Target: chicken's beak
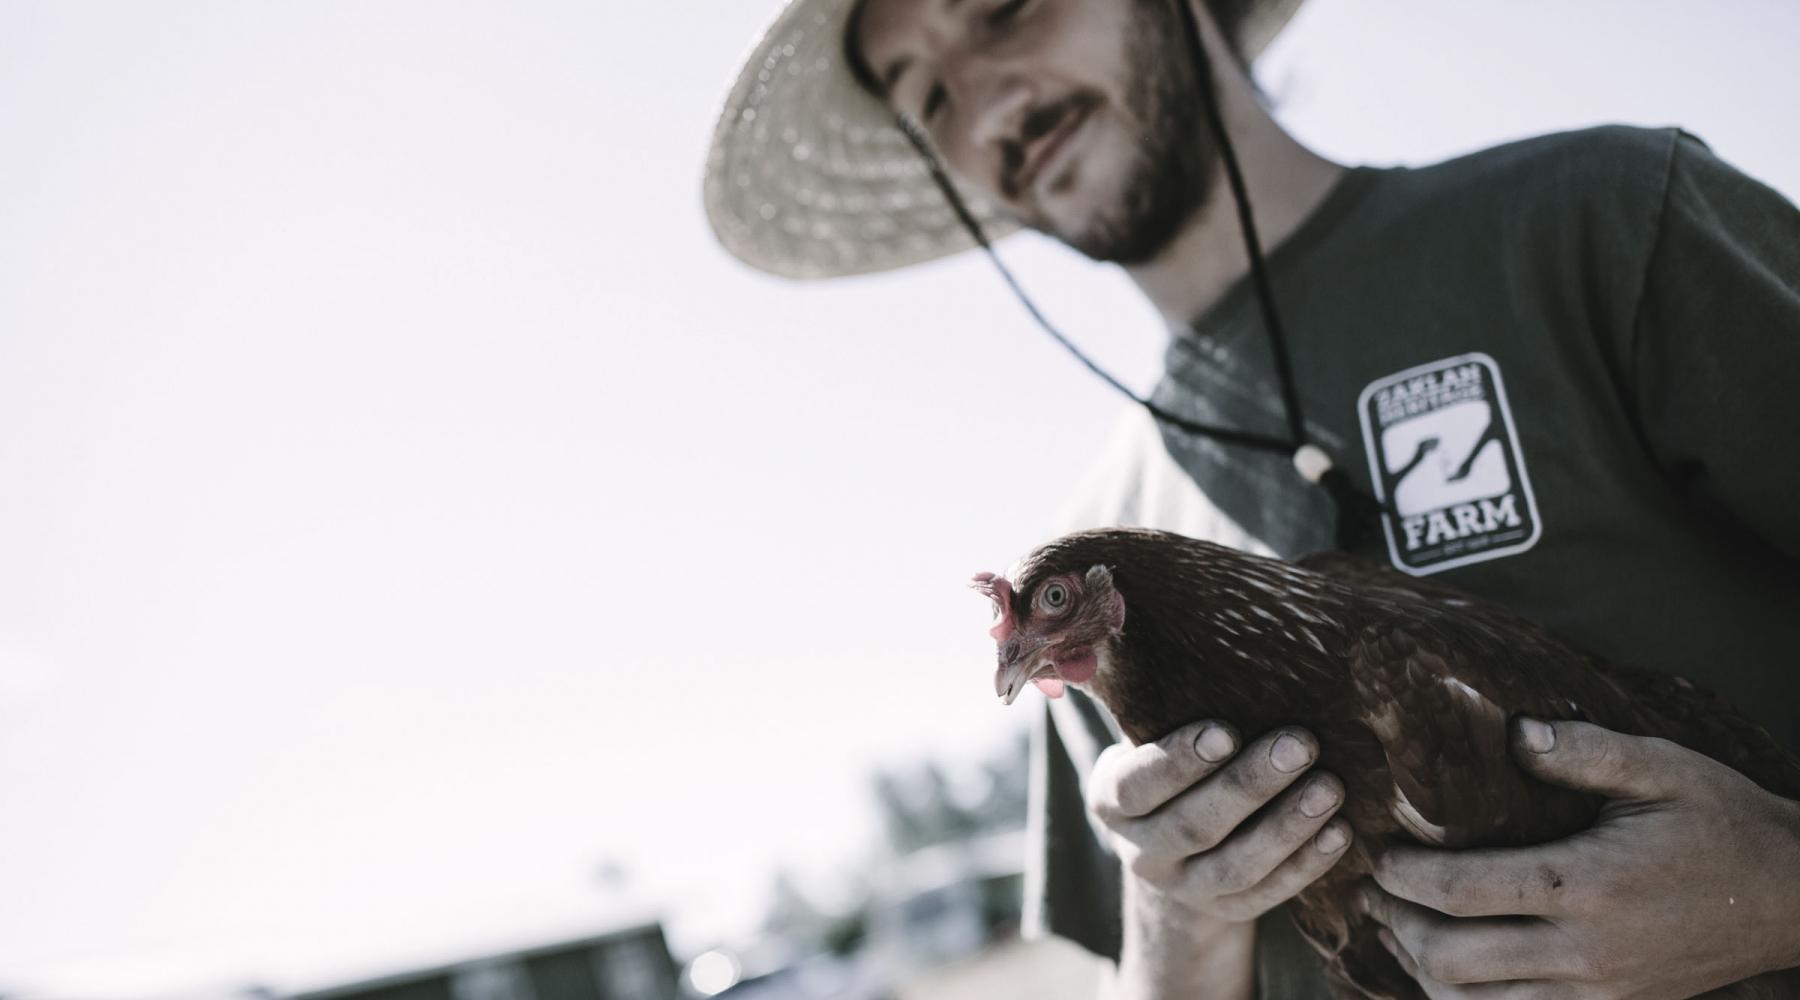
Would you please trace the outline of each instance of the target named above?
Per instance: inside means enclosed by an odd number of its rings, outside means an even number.
[[[1028,664],[1019,660],[1009,664],[1002,662],[997,671],[995,681],[996,692],[1006,706],[1012,704],[1021,689],[1027,682]]]
[[[1017,642],[1001,643],[995,680],[996,693],[1006,705],[1010,705],[1038,671],[1034,668],[1045,666],[1039,662],[1040,654],[1048,642],[1039,640],[1024,648]]]

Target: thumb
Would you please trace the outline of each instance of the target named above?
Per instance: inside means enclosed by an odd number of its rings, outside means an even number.
[[[1513,728],[1512,751],[1515,759],[1525,771],[1554,785],[1601,794],[1609,798],[1648,801],[1666,799],[1671,795],[1670,778],[1685,767],[1688,751],[1666,740],[1628,735],[1585,722],[1573,721],[1544,722],[1530,717],[1518,717]]]

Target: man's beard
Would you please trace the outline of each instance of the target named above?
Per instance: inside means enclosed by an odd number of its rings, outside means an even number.
[[[1218,157],[1215,145],[1204,137],[1205,122],[1197,73],[1209,70],[1195,64],[1185,40],[1185,28],[1172,4],[1188,0],[1133,0],[1126,40],[1130,78],[1126,91],[1127,110],[1146,127],[1134,149],[1118,199],[1097,209],[1074,233],[1046,225],[1037,227],[1094,260],[1129,265],[1144,263],[1156,257],[1208,198]]]

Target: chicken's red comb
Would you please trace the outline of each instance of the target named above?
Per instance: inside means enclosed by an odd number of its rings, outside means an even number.
[[[985,594],[994,602],[999,619],[990,631],[990,636],[998,642],[1005,642],[1015,629],[1012,601],[1013,587],[1004,577],[990,572],[976,574],[971,583],[971,587]]]

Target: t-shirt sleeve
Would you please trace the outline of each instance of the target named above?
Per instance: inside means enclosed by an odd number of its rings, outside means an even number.
[[[1723,518],[1789,559],[1800,559],[1800,401],[1800,210],[1778,193],[1723,162],[1695,137],[1682,133],[1674,143],[1661,210],[1633,323],[1632,368],[1642,429],[1654,460],[1695,505]]]

